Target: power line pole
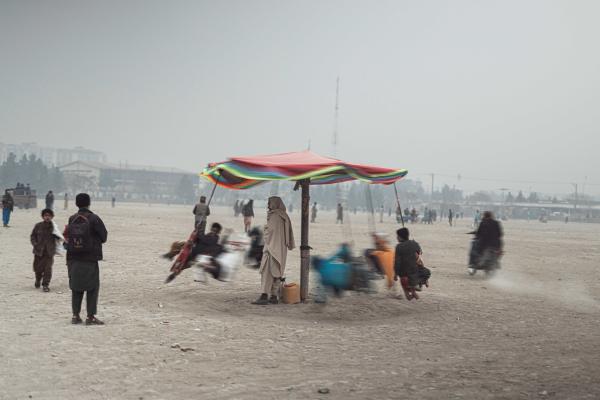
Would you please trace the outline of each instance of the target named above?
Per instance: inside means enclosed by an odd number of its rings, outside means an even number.
[[[435,174],[433,173],[431,173],[431,185],[430,202],[430,207],[433,202],[434,183],[434,178]]]

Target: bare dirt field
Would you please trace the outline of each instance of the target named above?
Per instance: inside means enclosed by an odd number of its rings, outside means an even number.
[[[103,218],[110,233],[101,270],[101,285],[98,317],[107,323],[101,327],[71,326],[70,295],[64,259],[56,256],[50,294],[34,288],[29,235],[40,210],[15,211],[10,228],[0,230],[0,399],[476,399],[599,399],[600,391],[600,225],[509,221],[504,223],[506,248],[502,271],[493,279],[466,276],[469,221],[460,219],[456,228],[443,223],[409,227],[425,252],[424,257],[434,276],[418,302],[394,299],[378,280],[379,293],[370,296],[353,294],[334,299],[325,307],[314,304],[255,306],[249,303],[258,296],[260,279],[256,270],[242,269],[234,283],[211,281],[206,285],[193,282],[191,271],[186,271],[170,285],[163,284],[170,264],[159,257],[173,240],[187,239],[193,224],[191,207],[119,203],[113,210],[107,203],[92,203],[92,208]],[[340,241],[353,237],[358,250],[369,245],[367,215],[351,215],[351,229],[335,226],[333,213],[320,212],[317,223],[310,226],[313,254],[329,254]],[[242,219],[234,219],[230,209],[213,207],[212,221],[241,230]],[[288,254],[288,281],[299,281],[299,250]],[[398,226],[389,217],[376,230],[392,233]],[[56,222],[63,227],[70,211],[57,210]],[[297,210],[291,215],[299,242],[299,214]],[[264,224],[265,212],[257,209],[256,224]]]

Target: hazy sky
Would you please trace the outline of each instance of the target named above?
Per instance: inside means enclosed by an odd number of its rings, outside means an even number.
[[[16,143],[33,141],[46,145],[73,147],[79,145],[106,152],[111,161],[172,166],[199,172],[207,162],[221,160],[228,156],[303,150],[311,140],[313,151],[331,155],[336,76],[341,76],[338,157],[352,161],[407,168],[411,177],[429,180],[424,174],[436,172],[436,183],[444,181],[472,191],[475,187],[571,192],[570,184],[550,185],[515,181],[570,182],[588,182],[586,192],[600,193],[600,169],[600,100],[599,1],[506,1],[148,1],[0,1],[0,142]],[[485,178],[499,181],[477,181],[469,178]]]

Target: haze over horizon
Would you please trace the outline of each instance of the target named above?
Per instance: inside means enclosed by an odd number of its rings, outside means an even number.
[[[337,157],[350,161],[409,169],[408,178],[421,179],[427,189],[432,171],[436,174],[436,185],[446,183],[466,190],[507,188],[552,193],[570,193],[574,182],[586,185],[585,193],[600,195],[599,129],[600,123],[600,52],[594,50],[600,32],[596,16],[600,14],[600,3],[592,1],[417,2],[399,1],[327,1],[323,2],[233,1],[177,1],[29,2],[1,0],[0,5],[0,85],[0,143],[34,142],[55,147],[81,146],[105,152],[111,161],[170,166],[199,172],[208,162],[223,160],[229,156],[305,150],[309,142],[313,151],[331,156],[336,77],[341,77]]]

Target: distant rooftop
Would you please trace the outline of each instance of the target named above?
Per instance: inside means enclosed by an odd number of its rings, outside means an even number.
[[[158,172],[169,173],[196,174],[196,172],[192,172],[177,168],[154,166],[142,165],[138,165],[126,163],[114,164],[116,163],[107,163],[88,161],[75,161],[61,166],[59,167],[61,168],[78,163],[90,166],[91,167],[99,169],[131,170],[142,171]]]

